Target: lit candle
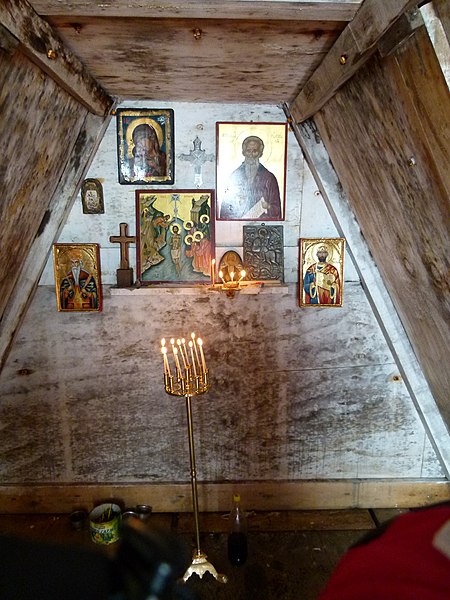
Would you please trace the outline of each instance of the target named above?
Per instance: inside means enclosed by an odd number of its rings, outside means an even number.
[[[171,373],[169,364],[167,356],[167,349],[164,345],[161,347],[161,351],[163,355],[164,367],[164,371],[166,375],[171,376]]]
[[[201,338],[198,338],[197,341],[199,348],[201,356],[203,371],[206,372],[206,365],[203,351],[202,344],[203,346],[203,342]]]
[[[216,260],[213,258],[211,262],[211,272],[212,284],[214,287],[215,283],[215,264]]]
[[[184,355],[186,360],[187,365],[189,365],[189,359],[188,352],[186,346],[186,341],[184,337],[183,339],[182,337],[181,342],[183,346]]]
[[[223,277],[223,271],[220,270],[218,274],[220,279],[221,279],[224,284],[226,283]]]
[[[175,362],[176,365],[178,378],[181,378],[181,368],[178,357],[177,352],[177,348],[174,347],[173,350]]]
[[[195,360],[194,355],[193,346],[193,342],[191,341],[190,340],[188,344],[190,349],[192,360],[193,369],[194,373],[194,376],[197,377],[197,372]]]
[[[183,350],[181,345],[182,343],[180,339],[177,339],[177,344],[179,348],[178,348],[182,358],[183,363],[185,368],[187,368],[187,364],[186,359],[187,357],[185,358]]]
[[[231,271],[230,276],[231,282],[233,282],[235,273],[233,272],[235,271]]]
[[[201,367],[201,366],[198,354],[196,341],[195,338],[195,333],[193,333],[192,332],[191,337],[193,341],[193,345],[197,362],[197,363],[200,369]]]
[[[245,269],[244,271],[243,269],[240,273],[240,277],[239,282],[245,277],[246,273]]]

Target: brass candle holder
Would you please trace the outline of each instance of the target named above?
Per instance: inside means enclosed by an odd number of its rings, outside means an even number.
[[[214,257],[211,261],[211,284],[207,289],[211,291],[220,291],[225,292],[226,297],[230,298],[234,298],[237,292],[245,288],[260,287],[262,282],[244,280],[247,274],[243,266],[240,256],[234,251],[227,251],[223,256],[220,263],[220,269],[218,272],[218,279],[216,283],[216,273],[215,269],[216,261]]]
[[[227,575],[219,574],[212,564],[208,561],[207,556],[201,549],[200,543],[198,497],[192,411],[191,398],[207,392],[210,386],[209,379],[209,372],[206,366],[203,350],[203,344],[201,338],[196,338],[192,332],[188,352],[184,338],[176,341],[176,346],[174,338],[170,340],[173,353],[173,375],[169,360],[165,339],[161,340],[161,349],[164,361],[164,382],[165,392],[170,395],[185,398],[189,443],[190,467],[190,474],[196,542],[196,546],[191,564],[183,576],[183,582],[187,581],[191,575],[196,574],[201,578],[207,571],[221,583],[227,583]]]
[[[211,289],[219,291],[224,291],[227,297],[234,298],[235,294],[241,290],[241,283],[246,275],[246,270],[241,270],[239,274],[240,275],[239,279],[235,278],[235,272],[231,271],[229,275],[225,276],[224,272],[221,269],[218,273],[219,278],[221,282],[216,284],[214,271],[215,259],[213,259],[211,267],[212,273],[212,284]]]

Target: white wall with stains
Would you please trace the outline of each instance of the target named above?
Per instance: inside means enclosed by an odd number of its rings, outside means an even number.
[[[150,288],[118,291],[114,284],[119,261],[119,247],[109,242],[109,236],[118,234],[120,221],[128,223],[130,235],[135,233],[135,190],[144,187],[118,184],[116,127],[113,119],[87,175],[102,180],[106,213],[85,216],[78,196],[58,242],[100,243],[104,302],[102,313],[58,313],[51,257],[0,379],[2,442],[0,483],[37,482],[188,482],[185,411],[183,401],[164,394],[159,338],[187,336],[192,330],[203,336],[212,385],[208,393],[195,399],[193,406],[199,479],[203,481],[404,478],[443,479],[441,465],[349,258],[345,262],[344,302],[341,308],[300,308],[298,304],[298,242],[300,237],[339,237],[292,133],[289,133],[288,146],[285,238],[285,285],[263,288],[256,294],[238,294],[233,300],[203,287]],[[167,189],[195,188],[193,165],[177,158],[191,149],[197,135],[206,153],[215,153],[215,121],[284,121],[283,111],[277,106],[230,105],[129,102],[122,106],[175,109],[175,184]],[[242,250],[242,223],[216,222],[217,259],[228,249]],[[215,163],[206,161],[202,169],[202,188],[215,188]],[[135,265],[134,244],[130,250],[131,266]]]

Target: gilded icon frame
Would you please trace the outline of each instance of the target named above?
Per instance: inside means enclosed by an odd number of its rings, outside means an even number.
[[[93,243],[82,244],[54,243],[53,248],[54,270],[57,307],[59,312],[100,312],[102,308],[102,292],[99,244]]]
[[[216,122],[216,194],[217,220],[242,221],[283,221],[285,217],[286,173],[288,125],[284,122]],[[258,163],[252,167],[249,160],[256,157],[244,157],[244,140],[249,141],[258,148],[258,139],[263,142],[262,154],[258,158]],[[251,184],[248,183],[248,171],[251,171]]]
[[[344,281],[344,260],[345,238],[301,238],[299,242],[299,303],[301,307],[341,307],[343,303]]]
[[[119,183],[135,185],[148,184],[174,184],[174,109],[153,109],[123,108],[116,110],[118,159]],[[149,156],[150,149],[153,154]]]
[[[177,190],[136,190],[136,278],[141,286],[156,284],[211,284],[211,260],[215,256],[214,199],[214,190],[189,189]]]

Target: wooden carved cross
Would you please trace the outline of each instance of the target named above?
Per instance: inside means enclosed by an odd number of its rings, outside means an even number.
[[[113,243],[120,243],[120,269],[129,269],[129,260],[128,245],[136,241],[136,236],[128,236],[128,223],[120,223],[120,236],[110,236],[109,240]]]

